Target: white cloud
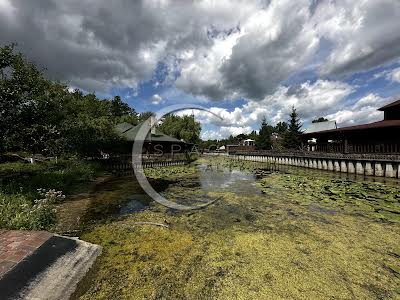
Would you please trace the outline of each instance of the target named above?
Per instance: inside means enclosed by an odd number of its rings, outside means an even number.
[[[173,87],[166,92],[160,92],[158,96],[167,103],[171,102],[202,103],[212,100],[236,99],[244,97],[249,103],[231,111],[221,111],[228,123],[240,126],[254,126],[265,115],[272,122],[286,119],[291,106],[295,104],[305,120],[324,114],[333,114],[337,110],[346,110],[345,98],[355,89],[347,84],[333,80],[331,76],[319,78],[316,82],[304,82],[295,87],[286,87],[289,77],[301,71],[319,71],[323,75],[350,74],[386,64],[400,58],[400,0],[337,0],[333,1],[301,0],[277,0],[161,1],[157,0],[115,1],[98,0],[94,6],[91,0],[48,1],[0,0],[0,43],[18,42],[20,49],[39,65],[47,68],[48,77],[65,81],[70,86],[82,88],[87,91],[107,91],[113,87],[130,87],[134,89],[142,82],[152,79],[160,86],[166,82],[154,75],[160,65],[166,66],[165,74],[167,83]],[[390,80],[400,83],[400,72],[398,68],[390,74]],[[157,103],[162,100],[152,99]]]
[[[153,105],[157,105],[161,103],[163,99],[162,98],[162,97],[157,94],[154,94],[151,98],[151,100],[150,98],[151,102]]]
[[[180,66],[181,75],[176,82],[177,86],[190,93],[197,95],[205,95],[214,100],[243,97],[259,99],[274,91],[281,81],[285,80],[294,72],[310,60],[311,56],[318,49],[318,40],[316,32],[311,23],[307,23],[310,17],[310,0],[286,1],[272,1],[266,8],[254,7],[249,15],[241,21],[239,26],[227,34],[222,34],[214,39],[212,46],[194,53],[189,60],[183,61]]]
[[[400,33],[399,29],[400,1],[394,0],[365,0],[361,1],[345,0],[340,0],[336,1],[324,1],[317,9],[315,18],[317,29],[320,35],[328,39],[334,44],[333,49],[321,70],[323,74],[344,74],[367,70],[382,64],[387,63],[399,57],[400,49]]]
[[[221,120],[206,112],[200,111],[195,112],[196,118],[203,124],[210,124],[219,127],[214,136],[211,132],[204,133],[205,136],[220,137],[226,138],[238,128],[247,128],[258,129],[263,118],[266,117],[268,122],[273,125],[281,121],[288,121],[289,115],[293,106],[295,106],[299,114],[304,122],[308,122],[317,117],[324,116],[336,113],[338,109],[345,107],[347,97],[355,90],[348,84],[336,81],[317,80],[315,83],[306,82],[298,86],[290,87],[280,86],[274,94],[266,97],[260,101],[250,101],[239,107],[229,110],[218,107],[211,107],[210,111],[220,116]],[[359,107],[374,103],[381,101],[381,98],[373,95],[360,100]],[[230,133],[228,128],[232,128]]]
[[[222,117],[223,121],[204,112],[198,112],[197,115],[203,122],[221,126],[221,125],[240,126],[258,126],[261,122],[262,118],[266,117],[269,122],[274,124],[280,121],[286,121],[293,105],[305,121],[315,117],[328,114],[336,111],[338,107],[344,104],[346,97],[353,92],[353,88],[345,83],[334,81],[318,80],[314,83],[306,82],[298,86],[290,87],[280,86],[274,94],[266,97],[260,101],[250,101],[241,107],[237,107],[230,111],[226,109],[217,107],[211,107],[210,110],[214,113]]]
[[[202,140],[218,140],[222,139],[227,138],[231,135],[236,136],[240,134],[246,134],[250,133],[253,129],[249,126],[245,127],[237,127],[233,126],[229,127],[225,126],[221,126],[223,127],[220,127],[216,130],[210,130],[202,131],[201,136]]]
[[[11,19],[15,12],[15,9],[10,0],[0,0],[0,15],[3,15],[8,18],[9,21],[11,21]]]
[[[400,67],[394,69],[388,74],[387,75],[387,79],[390,80],[394,82],[396,82],[400,83]]]
[[[328,119],[337,121],[339,127],[343,127],[368,123],[383,120],[383,112],[378,111],[377,109],[387,103],[388,99],[378,96],[374,94],[368,94],[368,95],[360,99],[354,104],[350,107],[344,108],[334,113],[327,116]]]

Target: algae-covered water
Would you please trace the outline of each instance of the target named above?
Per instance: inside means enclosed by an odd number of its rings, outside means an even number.
[[[397,182],[384,183],[344,178],[328,173],[302,169],[284,169],[277,172],[274,167],[259,163],[241,162],[223,158],[199,159],[194,165],[153,169],[147,171],[148,177],[153,178],[153,184],[164,196],[173,201],[195,205],[211,199],[220,199],[213,204],[199,211],[180,212],[168,209],[146,198],[133,178],[119,178],[103,184],[86,199],[86,208],[82,211],[81,239],[103,246],[103,252],[92,271],[82,283],[75,297],[84,299],[400,299],[400,190]],[[169,227],[150,225],[142,222],[159,223]]]

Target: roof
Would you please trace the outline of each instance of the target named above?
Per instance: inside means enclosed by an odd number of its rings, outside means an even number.
[[[134,126],[128,123],[121,123],[115,126],[115,130],[123,137],[128,141],[135,141],[137,135],[140,128],[146,121],[141,121],[138,125]],[[167,135],[156,129],[156,130],[155,134],[148,133],[145,139],[146,142],[162,142],[181,143],[185,143],[173,137]],[[126,124],[130,125],[130,128],[126,125]]]
[[[244,142],[254,141],[256,140],[251,139],[248,139],[244,140]]]
[[[378,109],[378,110],[383,111],[387,110],[387,109],[395,107],[399,107],[400,109],[400,100],[397,100],[397,101],[390,103]]]
[[[312,123],[310,125],[305,131],[305,133],[311,133],[329,130],[336,129],[337,129],[337,126],[336,121],[332,120],[334,121],[328,121]]]
[[[130,129],[134,127],[135,126],[131,124],[126,122],[122,122],[124,123],[120,123],[115,126],[115,130],[119,133],[123,133]]]
[[[307,132],[302,135],[308,136],[307,135],[311,136],[311,135],[316,133],[318,134],[339,133],[343,133],[351,131],[359,130],[376,129],[385,128],[396,127],[400,127],[400,120],[382,120],[384,121],[380,121],[372,123],[359,125],[340,128],[331,130],[327,130],[311,133]]]

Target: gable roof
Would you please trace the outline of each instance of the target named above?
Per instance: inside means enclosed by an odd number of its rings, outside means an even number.
[[[126,122],[122,122],[124,123],[120,123],[115,126],[115,130],[119,133],[123,133],[134,127],[135,126],[131,124]]]
[[[134,126],[128,123],[122,123],[118,124],[115,126],[115,130],[123,137],[128,141],[133,141],[137,140],[136,137],[140,128],[146,121],[141,121],[138,125]],[[149,131],[145,139],[146,142],[162,142],[181,143],[185,143],[173,137],[166,135],[156,128],[156,130],[155,134],[151,134]]]
[[[337,129],[337,126],[336,121],[332,120],[334,121],[328,121],[312,123],[310,125],[305,131],[304,133],[306,134],[308,133],[312,133],[329,130]]]
[[[400,100],[396,100],[398,101],[395,101],[384,106],[378,109],[380,111],[384,111],[390,108],[397,107],[397,106],[400,107]]]

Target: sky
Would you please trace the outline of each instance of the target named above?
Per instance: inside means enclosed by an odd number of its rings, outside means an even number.
[[[207,139],[219,139],[258,129],[264,116],[270,124],[287,120],[292,106],[295,106],[306,128],[312,119],[323,116],[336,121],[340,127],[381,120],[384,116],[376,109],[400,97],[400,0],[245,0],[186,1],[180,0],[70,0],[66,1],[46,0],[0,0],[0,44],[18,43],[17,49],[45,70],[48,78],[65,82],[71,89],[78,88],[86,92],[94,92],[100,97],[120,96],[139,112],[156,111],[169,105],[181,103],[201,105],[224,118],[219,119],[206,112],[195,112],[196,117],[202,124],[202,138]]]

